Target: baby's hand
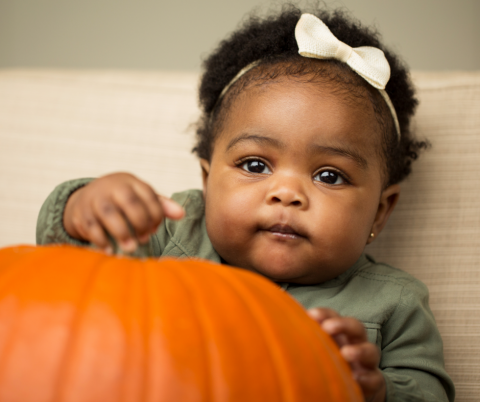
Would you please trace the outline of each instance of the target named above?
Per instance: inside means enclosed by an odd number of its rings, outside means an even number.
[[[333,310],[325,308],[314,308],[307,311],[311,318],[318,322],[327,333],[331,335],[338,345],[342,355],[350,365],[352,369],[354,377],[360,386],[362,390],[365,400],[369,402],[384,402],[386,395],[386,385],[382,374],[378,366],[380,358],[380,353],[376,345],[368,342],[366,332],[362,323],[355,318],[347,317],[341,317]]]
[[[177,203],[165,197],[159,195],[147,184],[130,174],[124,173],[115,173],[98,178],[73,193],[68,200],[64,211],[63,224],[68,234],[74,238],[90,242],[110,253],[111,247],[107,233],[115,239],[124,252],[133,252],[137,247],[137,242],[144,243],[148,242],[149,236],[154,233],[164,218],[179,219],[183,217],[184,211]]]

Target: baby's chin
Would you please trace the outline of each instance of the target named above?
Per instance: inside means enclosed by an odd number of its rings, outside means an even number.
[[[352,259],[344,259],[332,254],[322,253],[325,258],[319,258],[323,255],[308,255],[308,250],[287,249],[284,247],[251,247],[238,251],[238,247],[233,253],[228,252],[232,249],[217,250],[227,264],[248,270],[264,276],[274,282],[281,283],[293,283],[303,285],[310,285],[319,284],[335,278],[349,269],[356,260]]]
[[[314,267],[303,267],[298,264],[288,264],[284,261],[280,262],[265,261],[262,263],[258,263],[253,265],[245,266],[246,269],[259,274],[277,283],[291,283],[303,285],[312,285],[322,283],[334,278],[344,271],[337,273],[337,269],[321,268],[321,264],[319,264]]]

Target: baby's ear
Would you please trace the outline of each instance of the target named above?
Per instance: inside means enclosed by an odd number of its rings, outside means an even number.
[[[205,199],[208,177],[210,168],[210,164],[208,160],[204,159],[200,159],[200,163],[202,171],[203,194],[203,195]]]
[[[371,243],[381,232],[388,221],[389,217],[391,213],[394,209],[396,205],[399,198],[400,192],[400,187],[397,183],[386,188],[382,193],[380,198],[378,207],[374,222],[373,221],[372,232],[374,236],[368,238],[367,244]]]

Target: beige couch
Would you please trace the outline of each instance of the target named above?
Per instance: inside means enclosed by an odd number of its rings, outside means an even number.
[[[70,178],[101,175],[109,172],[122,170],[132,172],[149,182],[161,193],[170,194],[175,191],[200,186],[200,172],[196,158],[189,153],[193,142],[191,125],[199,114],[196,105],[197,75],[192,73],[146,72],[0,70],[0,246],[22,243],[34,243],[36,217],[42,202],[55,185]],[[418,89],[421,102],[415,124],[419,137],[428,137],[434,146],[415,165],[413,175],[403,184],[401,199],[385,231],[368,250],[374,256],[406,270],[425,282],[431,291],[431,305],[444,339],[447,371],[452,375],[457,388],[457,401],[480,401],[480,80],[480,72],[462,73],[440,73],[416,72],[413,77]]]

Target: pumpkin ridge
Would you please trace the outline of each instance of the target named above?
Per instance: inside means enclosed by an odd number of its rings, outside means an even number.
[[[270,318],[266,315],[262,314],[258,314],[258,305],[260,303],[256,294],[250,291],[244,282],[255,282],[259,279],[265,279],[258,275],[254,275],[240,268],[234,267],[220,266],[218,267],[211,267],[211,271],[226,284],[228,284],[230,291],[234,292],[240,303],[244,305],[252,318],[250,322],[256,325],[258,331],[264,335],[263,342],[275,372],[274,378],[277,384],[274,388],[280,390],[278,394],[279,400],[287,402],[291,400],[285,393],[285,384],[289,384],[289,381],[285,382],[282,373],[283,365],[279,364],[278,354],[275,352],[280,349],[276,346],[279,345],[278,341],[272,342],[268,342],[275,337],[265,335],[271,334],[266,323],[265,317]],[[240,281],[230,275],[229,270],[236,270],[238,275],[241,279]],[[246,294],[250,296],[249,298],[244,297]]]
[[[19,264],[21,269],[17,272],[15,269],[20,258],[25,258],[26,253],[24,253],[8,260],[7,262],[11,265],[8,271],[2,269],[1,274],[2,280],[1,282],[3,286],[0,289],[0,298],[2,299],[6,296],[2,293],[14,281],[20,277],[23,283],[23,271],[31,268],[27,265]],[[9,330],[5,340],[3,350],[0,350],[0,362],[2,363],[0,366],[0,386],[4,380],[5,366],[8,365],[9,360],[7,356],[13,349],[13,345],[17,338],[17,334],[20,328],[19,317],[17,316],[13,322],[13,327]],[[15,299],[16,303],[16,310],[18,311],[20,307],[17,299]],[[3,399],[2,395],[1,386],[0,389],[0,399]],[[8,257],[9,253],[1,251]],[[5,275],[8,278],[5,282]],[[18,252],[15,248],[13,252]]]
[[[208,345],[209,341],[209,334],[211,334],[211,330],[209,328],[209,324],[210,320],[208,314],[206,314],[201,302],[202,294],[198,292],[197,288],[188,273],[188,271],[175,261],[178,266],[175,272],[178,276],[182,278],[181,282],[188,290],[187,294],[192,295],[190,298],[190,304],[194,313],[192,316],[196,318],[198,326],[202,333],[202,337],[205,341],[204,345]],[[216,401],[215,388],[214,384],[215,382],[212,376],[213,367],[216,367],[208,353],[203,353],[206,368],[205,372],[207,376],[208,390],[207,395],[203,395],[203,400],[209,402]]]
[[[309,318],[314,331],[307,330],[306,324],[299,325],[295,325],[292,321],[292,325],[302,332],[302,336],[311,347],[316,349],[315,353],[311,354],[319,364],[317,366],[319,370],[319,374],[323,379],[324,384],[330,382],[338,381],[337,377],[340,372],[342,382],[341,386],[335,387],[326,387],[332,394],[328,396],[328,400],[345,400],[345,398],[350,398],[347,400],[364,400],[357,385],[352,390],[349,385],[354,381],[351,375],[351,370],[348,364],[343,358],[340,353],[337,345],[329,335],[325,333],[317,323]],[[295,304],[287,303],[285,298],[278,298],[277,302],[282,304],[282,309],[289,310],[292,312],[290,318],[300,324],[301,323],[299,314],[297,306],[302,310],[301,313],[306,314],[305,310],[301,306],[296,300],[291,297]],[[321,363],[319,356],[326,357],[334,365],[335,369],[333,370]],[[315,336],[316,332],[320,336]],[[348,391],[348,396],[344,394]]]
[[[153,344],[156,340],[155,335],[153,332],[155,328],[155,322],[152,322],[152,318],[156,312],[155,305],[155,301],[153,296],[155,287],[155,279],[152,273],[155,269],[158,269],[156,261],[149,260],[148,263],[144,264],[143,276],[144,298],[144,304],[146,312],[144,322],[144,327],[147,338],[145,341],[144,378],[143,382],[145,390],[142,401],[155,401],[160,399],[160,395],[155,395],[156,391],[158,392],[158,388],[155,381],[151,382],[151,378],[154,373],[155,369],[152,365],[151,359],[153,358],[151,349]]]
[[[329,348],[324,339],[323,342],[323,347],[317,346],[318,351],[325,355],[329,356],[335,368],[331,368],[326,372],[326,376],[329,380],[327,381],[338,381],[335,377],[341,376],[342,383],[340,387],[330,387],[329,390],[333,393],[332,400],[342,400],[348,397],[348,400],[363,400],[363,397],[351,373],[351,369],[348,364],[339,353],[334,353],[334,348]],[[355,386],[353,388],[348,386],[348,384],[353,382]],[[335,350],[339,350],[336,344],[335,345]],[[344,394],[347,392],[348,396]]]
[[[9,261],[11,266],[9,271],[3,271],[1,274],[3,282],[5,272],[11,272],[10,279],[0,291],[0,298],[4,299],[4,292],[6,288],[11,288],[23,291],[36,281],[28,275],[24,275],[24,271],[28,270],[33,266],[40,270],[45,268],[49,269],[49,264],[54,263],[58,263],[57,259],[52,260],[52,254],[60,257],[65,253],[69,254],[70,247],[62,245],[36,247],[27,245],[29,246],[21,246],[13,247],[13,251],[17,254],[16,258]],[[8,339],[5,343],[5,353],[1,356],[3,365],[8,364],[9,360],[8,355],[15,350],[15,345],[19,342],[18,332],[21,327],[21,323],[26,310],[22,306],[22,301],[19,296],[15,296],[18,302],[18,315],[9,334]],[[0,366],[0,385],[4,382],[3,376],[4,368]],[[50,387],[52,391],[54,401],[57,388],[52,384]],[[25,307],[31,306],[31,299],[26,301],[24,299]],[[53,378],[53,383],[56,383],[55,378]],[[61,367],[61,363],[59,363],[58,367]],[[35,264],[30,265],[31,261]],[[12,250],[10,248],[5,250]],[[36,251],[35,253],[30,251]]]
[[[174,279],[178,288],[184,288],[183,292],[186,296],[184,300],[188,302],[187,308],[190,313],[189,317],[195,318],[195,326],[204,345],[208,344],[208,338],[202,321],[199,317],[198,310],[198,304],[195,295],[195,284],[188,280],[189,275],[188,271],[191,267],[182,266],[181,259],[169,258],[163,258],[160,260],[163,265],[159,268],[158,261],[155,261],[150,272],[155,274],[156,279],[153,285],[156,285],[159,281],[158,275],[161,268],[162,271],[162,279],[166,282],[171,282],[171,280],[165,280],[166,271],[170,277]],[[204,368],[202,374],[206,378],[201,382],[208,385],[203,388],[202,396],[201,400],[210,402],[215,400],[213,398],[212,380],[210,367],[211,363],[208,353],[201,349],[199,354],[202,362],[201,364]],[[158,291],[157,286],[154,286],[154,292],[149,293],[154,296]],[[157,297],[157,304],[159,300]],[[199,384],[194,385],[199,386]]]
[[[145,401],[145,387],[146,357],[147,353],[144,336],[148,336],[145,330],[145,317],[148,306],[145,302],[143,294],[144,282],[143,278],[144,265],[142,260],[132,259],[127,266],[121,267],[124,272],[126,286],[123,287],[124,299],[123,305],[120,314],[122,315],[121,320],[124,323],[126,336],[125,335],[126,351],[122,366],[122,374],[123,378],[122,383],[121,401],[125,402],[132,401]]]
[[[354,386],[353,389],[349,386],[352,382],[351,368],[341,355],[339,348],[335,341],[312,319],[308,317],[310,321],[310,325],[315,331],[308,331],[304,325],[298,327],[302,329],[303,337],[311,339],[311,345],[317,349],[316,357],[320,364],[321,362],[318,358],[319,355],[326,356],[335,366],[335,370],[325,370],[326,366],[322,364],[319,365],[328,381],[333,381],[335,375],[341,375],[343,382],[343,387],[330,387],[329,390],[335,392],[341,391],[340,395],[333,395],[331,400],[343,400],[346,396],[344,391],[348,391],[350,400],[364,400],[359,387],[353,379]],[[292,310],[292,318],[298,320],[300,317],[297,310],[301,308],[301,313],[305,315],[306,311],[291,295],[285,294],[295,302],[295,304],[287,303],[285,298],[279,298],[278,302],[283,304],[285,308]],[[315,332],[321,336],[314,336]]]
[[[140,396],[134,401],[147,401],[147,391],[149,388],[149,359],[147,358],[148,354],[148,346],[150,338],[150,328],[147,317],[149,317],[150,311],[150,306],[148,302],[147,291],[147,265],[143,262],[138,268],[140,272],[139,279],[140,282],[139,287],[139,295],[141,307],[140,315],[141,319],[140,327],[142,328],[141,332],[142,336],[142,362],[141,366],[142,372],[141,381]]]
[[[317,357],[320,353],[325,356],[328,356],[334,367],[326,371],[326,378],[330,381],[338,381],[338,376],[340,376],[343,383],[340,387],[330,387],[329,390],[333,393],[332,400],[343,400],[347,398],[350,400],[363,400],[363,396],[359,387],[355,380],[353,378],[351,369],[348,363],[344,359],[340,352],[338,345],[335,342],[329,335],[325,333],[326,336],[321,336],[322,344],[318,343],[313,344],[317,350]],[[305,336],[313,339],[312,333],[305,331]],[[353,387],[349,385],[353,382]]]
[[[316,348],[316,353],[311,352],[307,355],[315,361],[315,370],[319,370],[316,376],[319,380],[318,388],[324,388],[329,392],[331,391],[330,387],[322,387],[328,380],[330,376],[325,366],[321,364],[325,354],[321,346],[325,346],[325,334],[321,333],[318,337],[313,334],[317,334],[322,330],[319,328],[314,328],[313,332],[307,326],[304,317],[300,316],[306,314],[303,308],[299,305],[297,301],[290,296],[284,293],[278,288],[278,292],[282,292],[283,297],[277,297],[275,300],[284,313],[285,319],[289,319],[289,325],[294,328],[296,332],[300,334],[299,338],[303,338],[304,344],[308,344],[310,349]],[[254,282],[245,287],[245,292],[253,292],[253,289],[257,289],[260,291]],[[325,389],[322,391],[322,395],[325,400],[333,400],[331,394],[325,395]],[[330,360],[335,360],[337,356],[329,354]],[[287,297],[294,303],[288,302]]]
[[[16,246],[0,250],[0,263],[2,264],[0,272],[1,283],[0,290],[0,298],[4,300],[5,295],[4,292],[12,283],[14,281],[20,277],[23,283],[23,271],[30,269],[30,267],[21,263],[20,259],[25,258],[28,252],[30,253],[36,249],[32,246]],[[17,337],[15,336],[18,329],[18,318],[17,316],[13,324],[14,328],[9,330],[3,343],[4,347],[0,351],[0,362],[4,364],[0,364],[0,384],[2,384],[2,374],[4,371],[4,367],[7,363],[8,352],[12,350],[11,347]],[[20,269],[16,267],[19,260],[20,262]],[[16,254],[12,257],[11,252]],[[29,247],[25,251],[24,247]],[[16,310],[20,309],[17,305]]]
[[[267,281],[272,285],[275,285],[265,278],[248,271],[240,271],[239,273],[242,280],[238,281],[232,281],[232,283],[237,289],[239,295],[251,294],[256,303],[263,304],[258,295],[270,296],[265,294],[265,291],[273,295],[274,292],[281,293],[282,297],[275,297],[277,304],[281,303],[284,314],[284,319],[291,319],[290,325],[295,328],[295,331],[301,331],[301,336],[311,347],[316,349],[316,353],[310,353],[309,356],[315,359],[319,378],[323,378],[323,384],[337,381],[332,374],[340,372],[343,380],[341,386],[333,387],[323,387],[323,397],[327,400],[345,400],[346,395],[344,391],[347,391],[351,400],[364,400],[357,385],[352,391],[348,385],[355,381],[351,378],[345,379],[351,372],[348,365],[341,356],[338,347],[328,334],[324,333],[312,319],[307,316],[305,311],[297,301],[290,296],[281,291],[277,286],[261,287],[258,278]],[[327,356],[329,361],[333,363],[337,370],[325,370],[329,368],[322,363],[320,356]],[[269,316],[264,314],[257,316],[255,321],[261,323],[265,323]],[[226,276],[224,271],[218,269],[217,272],[222,275]],[[301,315],[302,313],[307,318],[312,322],[305,321]],[[279,366],[278,361],[275,361],[274,368]],[[326,390],[333,393],[329,395],[325,395]],[[289,365],[287,360],[285,367],[288,369]],[[292,395],[297,395],[297,392],[292,392]],[[249,279],[254,275],[258,277]],[[313,331],[307,329],[308,325]],[[263,313],[264,309],[259,311]],[[287,378],[290,375],[285,374]],[[267,324],[263,325],[268,328]],[[281,383],[285,384],[285,380]]]
[[[259,324],[260,330],[265,338],[267,347],[272,360],[272,367],[274,367],[277,374],[277,383],[281,384],[279,388],[281,389],[280,396],[284,402],[291,402],[298,401],[294,396],[296,393],[292,390],[288,368],[290,364],[290,356],[278,352],[283,349],[281,343],[271,330],[271,324],[273,321],[264,309],[258,309],[258,306],[263,304],[256,294],[252,289],[254,287],[258,288],[257,283],[259,279],[267,281],[272,286],[277,286],[267,279],[259,275],[233,267],[233,269],[239,270],[241,280],[231,280],[224,271],[217,269],[216,273],[224,278],[228,280],[229,284],[235,291],[238,297],[243,301],[254,318],[254,322]],[[264,292],[264,288],[258,290]],[[245,295],[251,296],[246,299]],[[267,289],[269,291],[274,289]]]
[[[255,303],[255,297],[251,297],[254,301],[249,303],[245,301],[245,296],[239,293],[235,285],[238,280],[237,276],[240,271],[243,275],[244,271],[238,268],[224,265],[212,265],[205,267],[201,261],[195,261],[196,269],[208,270],[209,277],[205,280],[214,284],[228,293],[229,304],[233,298],[238,306],[243,306],[239,309],[249,316],[243,316],[243,318],[248,317],[245,321],[245,325],[249,325],[248,330],[251,333],[253,324],[257,329],[259,336],[254,342],[263,342],[265,352],[270,362],[274,361],[272,348],[265,336],[264,326],[258,324],[258,316],[254,312],[258,307]],[[216,324],[219,317],[213,320],[210,317],[210,306],[208,301],[210,295],[202,291],[199,298],[201,302],[202,310],[205,312],[203,320],[208,325],[211,338],[216,340],[221,343],[224,338],[222,329]],[[283,392],[282,383],[279,379],[280,375],[272,373],[272,378],[276,385],[267,387],[272,391],[276,390],[276,395],[269,394],[270,401],[285,401]],[[237,401],[244,401],[234,394],[230,394],[228,400]],[[224,361],[218,360],[219,371],[222,371]],[[277,373],[278,367],[274,364],[268,365]],[[222,401],[225,400],[221,395],[216,400]],[[232,311],[229,315],[234,315],[236,311]],[[234,321],[239,322],[236,316]],[[254,347],[258,349],[258,343]],[[226,352],[224,348],[220,352]],[[248,343],[244,346],[250,347]],[[259,398],[259,396],[254,396],[254,398]],[[216,385],[214,389],[219,388]],[[228,390],[231,392],[235,390]]]
[[[83,286],[82,297],[76,306],[76,312],[71,325],[69,338],[66,343],[64,355],[62,361],[59,366],[59,373],[57,376],[57,385],[55,388],[57,391],[51,402],[62,402],[67,391],[65,388],[68,383],[67,379],[72,370],[70,367],[76,363],[75,356],[75,347],[79,344],[78,340],[82,335],[80,329],[85,319],[84,317],[86,312],[85,306],[88,305],[88,301],[92,296],[92,292],[88,291],[94,288],[94,286],[100,275],[100,270],[106,266],[100,262],[104,262],[108,257],[99,252],[91,252],[87,253],[79,253],[78,257],[82,260],[84,266],[90,268],[91,271]],[[89,260],[87,265],[85,262],[86,255],[93,257],[96,253],[98,258]],[[75,251],[79,252],[80,248],[75,247]]]
[[[147,390],[150,389],[149,383],[150,378],[149,373],[150,366],[148,357],[148,346],[151,338],[150,327],[148,320],[150,316],[151,310],[149,305],[147,292],[148,288],[147,283],[148,265],[142,263],[140,276],[141,284],[141,291],[140,296],[143,302],[142,315],[142,326],[143,328],[142,333],[144,334],[143,343],[142,367],[143,371],[141,392],[140,399],[136,400],[147,401]]]

